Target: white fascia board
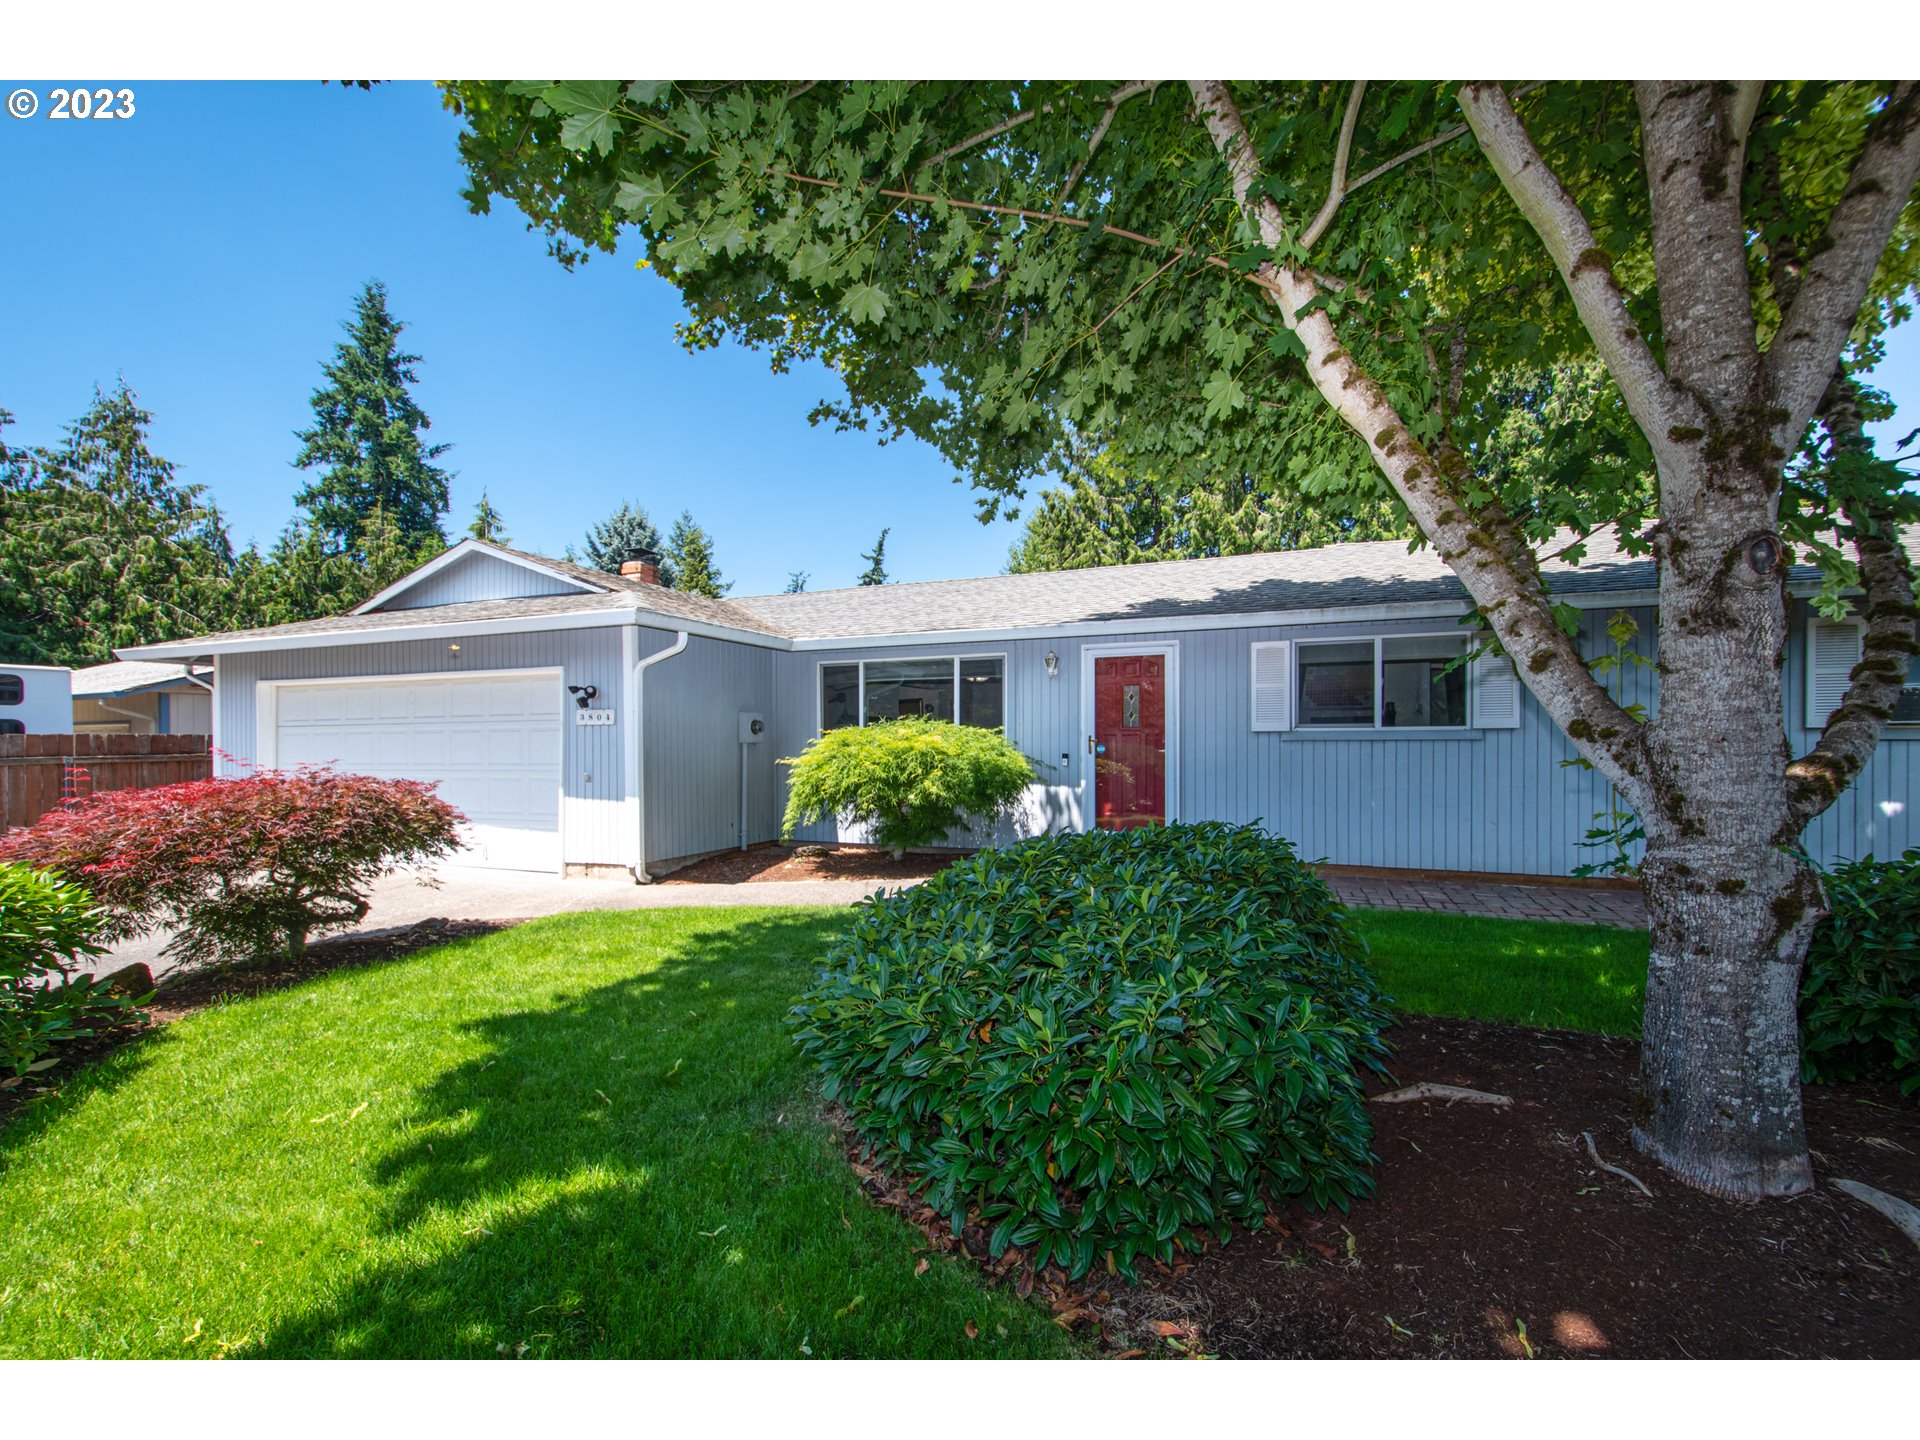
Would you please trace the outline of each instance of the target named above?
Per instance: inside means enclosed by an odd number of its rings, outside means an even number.
[[[967,630],[909,631],[841,637],[790,638],[650,611],[629,603],[603,610],[504,618],[486,621],[431,622],[284,635],[271,633],[232,639],[207,638],[119,648],[114,652],[119,659],[184,661],[207,656],[493,634],[521,633],[618,625],[639,625],[775,650],[818,652],[936,644],[981,644],[1032,638],[1176,633],[1321,624],[1364,624],[1380,621],[1458,618],[1470,609],[1463,601],[1438,601],[1199,616],[1146,617]],[[1580,594],[1561,598],[1578,608],[1653,605],[1658,593],[1650,589]]]
[[[230,639],[204,638],[124,648],[115,652],[119,658],[134,660],[185,660],[215,655],[310,649],[419,640],[617,626],[642,625],[774,648],[787,648],[784,639],[724,626],[666,616],[624,605],[600,610],[511,617],[480,621],[435,622],[288,634],[269,633]]]
[[[573,588],[581,593],[611,593],[613,587],[597,587],[516,554],[504,551],[486,542],[470,538],[460,542],[379,592],[347,613],[354,615],[369,613],[426,579],[444,570],[470,554],[483,553]]]
[[[1069,638],[1085,635],[1159,634],[1326,624],[1352,625],[1395,620],[1459,618],[1472,608],[1459,600],[1344,606],[1200,616],[1137,617],[1117,620],[1068,622],[990,629],[906,632],[838,637],[805,637],[792,640],[787,648],[797,651],[845,650],[927,644],[988,643],[1029,638]],[[1581,609],[1657,604],[1657,591],[1646,589],[1553,597]]]

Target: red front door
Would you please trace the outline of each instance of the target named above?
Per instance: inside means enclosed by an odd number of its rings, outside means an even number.
[[[1093,735],[1096,827],[1107,830],[1166,822],[1166,655],[1098,656],[1094,659],[1095,723]]]

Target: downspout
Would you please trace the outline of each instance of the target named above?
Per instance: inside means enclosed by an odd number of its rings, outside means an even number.
[[[98,697],[86,697],[93,699],[98,708],[109,713],[129,718],[156,727],[150,732],[142,732],[136,731],[132,733],[161,733],[157,717],[148,715],[143,712],[136,712],[117,707]]]
[[[635,739],[631,752],[635,758],[634,792],[636,799],[636,823],[634,876],[636,884],[653,883],[646,867],[645,749],[644,728],[644,674],[650,667],[679,655],[687,648],[690,636],[688,631],[680,630],[672,646],[637,661],[633,671],[633,693],[631,722],[634,727]]]

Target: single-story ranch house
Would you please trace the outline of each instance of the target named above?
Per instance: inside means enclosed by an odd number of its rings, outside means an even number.
[[[1313,858],[1372,867],[1563,875],[1594,855],[1579,845],[1608,796],[1501,658],[1448,668],[1464,649],[1465,590],[1434,554],[1399,542],[715,601],[663,588],[645,556],[613,575],[468,539],[344,616],[122,649],[122,659],[212,664],[213,738],[222,770],[324,763],[373,774],[432,780],[471,820],[471,861],[495,867],[647,877],[695,856],[776,837],[782,805],[780,758],[793,756],[824,729],[925,713],[1004,730],[1037,769],[1016,833],[1187,820],[1263,821]],[[1896,853],[1918,842],[1920,688],[1911,688],[1885,743],[1849,793],[1808,832],[1820,858]],[[1789,740],[1803,749],[1838,702],[1861,651],[1857,626],[1819,620],[1807,605],[1818,578],[1804,569],[1793,574],[1793,640],[1788,652]],[[1625,609],[1639,620],[1638,649],[1653,649],[1654,566],[1596,538],[1584,563],[1545,562],[1557,596],[1580,609],[1589,654],[1606,649],[1608,617]],[[1653,669],[1629,664],[1617,676],[1623,700],[1656,703]],[[805,838],[842,839],[829,824]]]

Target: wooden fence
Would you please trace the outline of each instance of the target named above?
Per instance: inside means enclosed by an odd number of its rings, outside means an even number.
[[[204,735],[113,734],[37,735],[0,735],[0,831],[30,824],[65,801],[104,791],[146,788],[211,777],[211,738]]]

